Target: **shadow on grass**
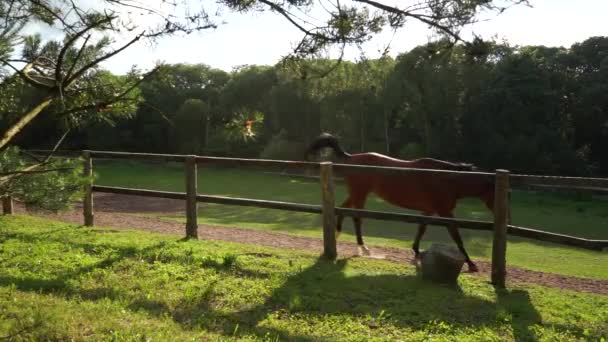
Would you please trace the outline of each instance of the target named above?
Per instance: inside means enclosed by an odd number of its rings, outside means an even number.
[[[96,262],[63,272],[59,271],[51,277],[44,277],[12,276],[0,275],[0,286],[14,285],[18,289],[24,291],[32,291],[40,293],[52,293],[64,295],[69,298],[75,296],[87,300],[97,300],[102,298],[117,299],[121,294],[119,288],[105,288],[87,289],[75,288],[70,285],[73,281],[95,270],[107,269],[124,260],[131,258],[135,258],[140,261],[150,263],[156,262],[195,265],[209,269],[213,269],[218,273],[230,273],[237,276],[263,279],[268,278],[267,274],[251,271],[240,267],[229,257],[220,262],[213,258],[207,257],[198,257],[187,251],[180,254],[164,253],[167,242],[162,242],[142,248],[131,246],[122,246],[109,243],[105,244],[80,242],[69,242],[64,239],[50,236],[46,237],[28,234],[12,233],[10,238],[30,242],[41,240],[48,242],[55,242],[69,244],[71,248],[81,249],[86,253],[92,255],[98,255],[102,254],[107,256]],[[183,242],[183,239],[176,242]]]
[[[166,242],[140,248],[120,245],[79,242],[69,242],[57,237],[45,237],[45,240],[53,239],[89,253],[105,255],[104,258],[92,264],[54,274],[49,277],[22,277],[0,276],[0,287],[13,285],[19,290],[40,293],[49,293],[93,301],[107,299],[125,302],[128,309],[137,312],[142,311],[161,318],[169,317],[186,329],[201,328],[228,336],[254,335],[263,338],[269,337],[284,340],[307,341],[317,340],[322,336],[311,336],[308,330],[298,330],[299,324],[314,324],[331,316],[346,316],[354,318],[368,326],[370,331],[388,326],[416,330],[433,330],[434,321],[444,322],[455,328],[486,326],[493,327],[510,323],[516,340],[535,340],[531,326],[541,322],[541,317],[531,302],[528,292],[522,290],[496,291],[497,303],[467,294],[459,287],[446,287],[427,282],[414,275],[379,274],[375,275],[361,274],[346,268],[350,259],[343,259],[333,262],[320,258],[311,266],[288,277],[282,285],[274,290],[263,303],[232,312],[217,305],[223,299],[217,295],[216,284],[206,285],[205,290],[193,296],[184,296],[170,304],[162,299],[149,299],[143,294],[121,289],[120,283],[114,287],[80,288],[78,279],[90,272],[100,269],[110,269],[122,260],[133,259],[137,261],[188,264],[221,272],[229,272],[231,276],[267,279],[271,274],[250,270],[229,258],[221,262],[215,259],[197,256],[183,250],[163,252]],[[16,234],[11,237],[29,240],[33,236]]]
[[[190,329],[200,327],[229,336],[255,335],[261,337],[271,336],[280,340],[309,341],[318,340],[321,336],[306,336],[288,331],[302,322],[296,319],[318,319],[323,320],[332,315],[345,315],[362,319],[371,331],[386,326],[391,326],[416,330],[434,330],[433,321],[445,322],[454,328],[472,327],[502,323],[496,320],[505,312],[513,317],[513,328],[516,336],[526,338],[532,336],[527,333],[529,325],[540,322],[540,318],[525,291],[501,293],[499,311],[493,302],[468,295],[458,286],[445,286],[433,284],[413,275],[357,275],[349,276],[344,272],[348,259],[341,259],[334,263],[321,258],[310,267],[288,278],[282,286],[273,291],[264,303],[242,311],[226,313],[216,308],[213,287],[209,287],[200,297],[183,300],[172,309],[162,302],[139,299],[132,302],[129,308],[136,311],[143,310],[158,316],[169,315],[178,323]],[[266,321],[270,316],[273,322],[284,319],[288,321],[281,325],[288,328],[268,327]],[[520,314],[519,310],[524,310],[525,314]],[[341,336],[330,336],[335,339]]]

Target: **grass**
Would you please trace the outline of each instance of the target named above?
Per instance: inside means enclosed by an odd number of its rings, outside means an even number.
[[[584,196],[575,198],[544,192],[539,193],[514,191],[512,195],[512,216],[513,224],[554,232],[595,239],[608,239],[608,205],[607,201]],[[320,190],[317,182],[299,178],[293,178],[245,170],[199,168],[199,192],[206,194],[318,204],[320,200]],[[508,254],[508,264],[535,270],[591,278],[608,279],[608,253],[595,252],[525,239],[509,237]],[[303,236],[320,237],[321,222],[319,215],[255,208],[207,204],[200,204],[199,222],[221,226],[234,226],[275,231]],[[105,162],[96,164],[95,169],[98,175],[97,184],[171,191],[184,191],[184,177],[181,165],[128,162]],[[364,219],[363,229],[365,242],[369,244],[405,248],[410,248],[417,228],[412,224]],[[467,249],[472,258],[490,260],[492,234],[462,229],[461,233]],[[485,220],[492,220],[492,216],[479,200],[462,200],[456,211],[457,217]],[[433,242],[452,242],[444,227],[429,227],[422,243],[422,248],[426,248]],[[371,196],[366,209],[403,212],[407,211],[385,203],[379,198]],[[342,240],[355,241],[351,221],[346,219]],[[345,196],[345,189],[339,182],[336,186],[336,197],[338,204]],[[185,221],[183,213],[164,216],[174,220]]]
[[[411,266],[364,258],[340,259],[335,262],[324,261],[314,254],[223,242],[178,240],[177,236],[99,228],[93,229],[23,216],[4,216],[0,221],[0,338],[18,341],[32,340],[121,341],[165,340],[318,341],[384,341],[388,340],[419,341],[592,340],[604,342],[608,335],[608,297],[533,286],[497,290],[481,279],[463,275],[456,287],[439,286],[421,280]]]

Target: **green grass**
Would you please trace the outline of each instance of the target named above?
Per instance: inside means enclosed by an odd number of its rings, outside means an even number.
[[[466,275],[461,276],[457,287],[440,286],[420,280],[411,266],[364,258],[339,259],[335,262],[327,262],[310,253],[296,252],[223,242],[201,241],[182,241],[176,236],[133,231],[118,231],[100,228],[93,229],[23,216],[3,216],[0,220],[0,337],[17,341],[42,340],[141,341],[229,340],[260,341],[296,340],[301,341],[384,341],[388,340],[421,341],[589,340],[604,341],[608,336],[608,297],[532,286],[518,287],[497,291],[484,280]]]
[[[545,192],[541,193],[514,191],[512,195],[512,216],[513,224],[554,232],[595,239],[608,239],[608,201],[589,197],[571,198]],[[199,168],[198,182],[199,192],[206,194],[317,204],[321,201],[319,183],[301,178],[292,178],[247,170]],[[595,252],[525,239],[510,237],[508,248],[508,263],[534,270],[593,278],[608,279],[608,253]],[[199,222],[222,226],[234,226],[275,231],[310,237],[321,237],[319,215],[255,208],[207,204],[200,204]],[[173,191],[184,191],[184,177],[181,165],[126,162],[105,162],[96,164],[95,169],[98,175],[97,184]],[[416,233],[416,225],[388,221],[364,220],[363,227],[365,242],[371,245],[389,246],[409,249]],[[490,233],[461,229],[465,245],[472,258],[488,260],[491,256],[491,245],[492,237]],[[485,220],[492,220],[492,216],[478,199],[467,200],[460,202],[456,212],[457,217]],[[429,227],[421,246],[425,248],[434,242],[452,242],[444,227]],[[373,195],[368,201],[367,209],[402,212],[407,211],[385,203]],[[340,237],[342,241],[355,241],[351,221],[345,220],[344,235]],[[336,198],[339,205],[345,197],[345,189],[339,182],[336,186]],[[183,212],[166,217],[176,220],[185,221]]]

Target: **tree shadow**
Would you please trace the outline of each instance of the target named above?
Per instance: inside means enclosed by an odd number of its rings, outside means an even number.
[[[70,297],[77,295],[84,299],[98,299],[104,297],[100,294],[112,294],[111,289],[97,289],[89,293],[80,289],[72,289],[69,284],[71,280],[82,276],[95,270],[106,269],[111,267],[118,262],[127,258],[132,257],[138,253],[148,253],[161,247],[165,244],[160,243],[140,249],[133,247],[114,248],[113,253],[99,261],[91,264],[75,268],[64,272],[60,272],[51,278],[38,277],[0,276],[0,286],[14,285],[18,289],[24,291],[32,291],[40,293],[54,293],[63,292],[65,296]],[[86,253],[91,254],[96,253],[96,249],[101,247],[97,244],[79,243],[70,243],[70,246],[77,248],[82,248]],[[32,241],[30,236],[24,235],[22,236],[15,236],[12,238],[21,238],[28,242]],[[48,238],[44,241],[53,241],[65,243],[62,239]],[[108,298],[116,298],[113,295]]]
[[[429,322],[443,321],[457,328],[474,327],[484,325],[504,324],[503,318],[509,318],[516,340],[534,340],[531,325],[542,322],[540,316],[534,307],[527,292],[522,290],[504,291],[496,290],[497,303],[467,293],[459,286],[442,286],[423,280],[419,275],[373,274],[362,274],[354,268],[347,267],[351,259],[340,259],[334,262],[319,257],[310,267],[295,272],[278,288],[274,289],[264,302],[230,310],[217,305],[223,299],[217,295],[217,285],[205,283],[204,289],[192,295],[183,296],[171,304],[161,299],[146,298],[145,294],[129,292],[118,287],[95,287],[91,289],[74,285],[74,280],[98,269],[106,269],[127,258],[133,258],[150,263],[154,262],[188,264],[215,270],[219,274],[229,272],[232,276],[265,279],[272,274],[249,269],[229,257],[222,262],[212,257],[196,255],[186,252],[164,253],[167,242],[162,242],[145,247],[124,246],[108,243],[69,242],[59,237],[44,237],[44,239],[65,243],[91,254],[104,253],[105,257],[97,262],[74,269],[70,268],[49,277],[36,277],[0,276],[0,286],[13,285],[20,290],[41,293],[51,293],[94,301],[105,299],[127,301],[128,310],[141,311],[157,317],[169,317],[186,329],[199,328],[220,333],[226,336],[242,336],[253,335],[264,338],[270,337],[282,340],[309,341],[318,340],[320,336],[311,336],[308,332],[274,326],[268,322],[269,317],[275,320],[346,315],[356,318],[368,326],[370,331],[387,326],[420,330],[428,328]],[[32,241],[30,235],[15,235],[11,237]],[[267,257],[267,255],[253,253],[255,257]]]
[[[139,300],[131,303],[130,310],[145,310],[156,315],[169,314],[176,322],[189,328],[197,326],[212,330],[228,336],[256,335],[262,337],[270,335],[281,340],[309,341],[319,339],[316,337],[293,334],[284,329],[267,327],[263,322],[270,316],[309,316],[349,315],[363,319],[371,331],[385,325],[415,329],[425,329],[430,322],[442,321],[456,327],[468,327],[495,323],[497,314],[496,305],[491,301],[468,295],[457,285],[447,286],[439,285],[426,281],[415,275],[396,275],[390,274],[368,275],[351,275],[344,270],[349,260],[343,259],[333,262],[319,258],[312,266],[289,277],[281,287],[274,290],[264,303],[242,310],[228,313],[217,309],[214,303],[213,285],[197,298],[184,299],[172,309],[157,301]],[[526,300],[523,296],[508,298],[509,302]],[[517,326],[522,332],[527,320],[520,320]],[[533,308],[529,301],[519,306]]]
[[[179,255],[163,252],[168,243],[163,241],[146,247],[140,248],[132,246],[124,246],[109,244],[78,242],[69,242],[70,248],[81,249],[86,253],[92,255],[108,252],[106,257],[96,262],[64,271],[59,271],[51,278],[38,277],[0,275],[0,286],[14,285],[18,290],[48,294],[49,293],[60,294],[68,298],[77,297],[87,300],[96,300],[104,298],[115,299],[120,296],[120,291],[115,288],[101,287],[90,289],[74,288],[70,285],[71,281],[94,271],[111,268],[115,264],[127,259],[136,257],[143,262],[152,263],[156,262],[169,263],[189,264],[215,270],[218,274],[229,273],[237,276],[264,279],[268,278],[268,274],[252,271],[241,267],[233,261],[230,255],[221,262],[211,257],[199,257],[187,252]],[[41,240],[49,242],[68,243],[65,239],[50,236],[46,237],[25,234],[13,233],[10,238],[30,242]]]

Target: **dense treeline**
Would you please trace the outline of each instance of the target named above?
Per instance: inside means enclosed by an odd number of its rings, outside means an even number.
[[[304,147],[321,131],[335,132],[349,151],[374,151],[402,158],[427,156],[456,161],[468,161],[487,169],[504,168],[519,172],[572,175],[608,175],[608,96],[608,37],[593,37],[568,49],[537,46],[512,47],[504,44],[489,45],[484,53],[474,54],[461,48],[440,49],[441,42],[420,46],[394,59],[386,58],[355,63],[344,62],[325,77],[314,77],[314,69],[323,70],[333,65],[333,61],[316,60],[296,70],[285,66],[243,66],[229,73],[203,65],[169,65],[140,85],[141,101],[130,117],[117,119],[106,117],[69,134],[64,147],[149,152],[206,154],[228,156],[301,159]],[[62,122],[49,113],[38,118],[31,128],[21,134],[15,142],[25,147],[47,147],[63,134]],[[133,77],[104,75],[108,78]],[[24,99],[35,94],[22,93]],[[249,123],[252,127],[251,135],[247,128]]]

